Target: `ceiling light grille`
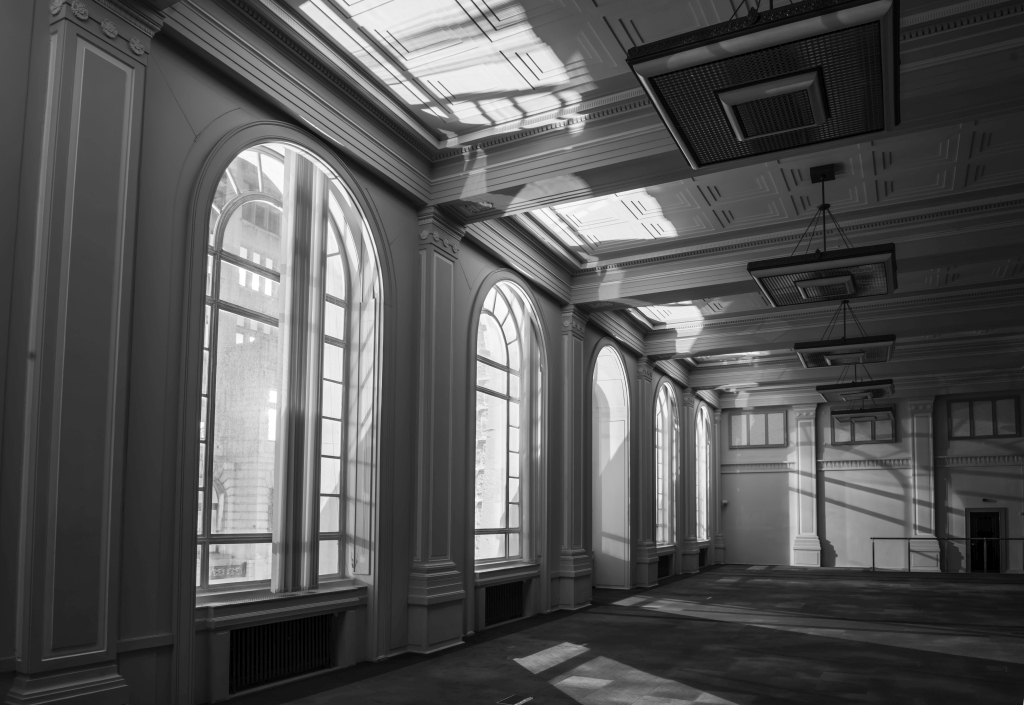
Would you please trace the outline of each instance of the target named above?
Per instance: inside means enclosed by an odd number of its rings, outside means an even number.
[[[895,392],[895,387],[892,379],[884,379],[886,380],[853,382],[838,384],[817,386],[815,389],[825,401],[834,403],[865,402],[883,398],[888,398],[893,396]]]
[[[886,335],[857,338],[846,338],[835,340],[796,343],[793,348],[805,368],[856,365],[889,362],[895,349],[896,335]]]
[[[772,306],[781,306],[858,297],[886,295],[892,293],[896,286],[895,248],[893,244],[851,248],[751,262],[746,267]]]

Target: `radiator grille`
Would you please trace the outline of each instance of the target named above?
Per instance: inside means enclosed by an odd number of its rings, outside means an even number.
[[[661,555],[658,560],[658,579],[668,577],[671,575],[672,565],[672,555]]]
[[[705,547],[699,549],[698,556],[698,567],[706,567],[708,564],[708,549]]]
[[[229,692],[233,693],[311,672],[328,668],[332,665],[332,631],[333,615],[320,615],[300,619],[232,630],[230,636]]]
[[[489,626],[525,616],[524,615],[524,581],[510,583],[492,586],[485,588],[485,626]]]
[[[808,91],[805,90],[756,100],[735,106],[735,111],[739,119],[745,136],[749,138],[813,126],[815,122]]]

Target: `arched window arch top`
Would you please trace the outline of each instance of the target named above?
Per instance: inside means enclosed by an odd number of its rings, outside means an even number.
[[[696,417],[695,432],[696,470],[695,505],[697,536],[698,541],[708,540],[709,536],[708,518],[709,514],[708,501],[712,453],[712,438],[710,418],[707,406],[701,403],[698,408]]]
[[[307,149],[289,142],[267,141],[238,152],[220,176],[209,210],[203,373],[201,395],[197,588],[267,580],[276,592],[315,588],[319,579],[369,572],[370,481],[376,462],[380,281],[378,261],[369,226],[348,185],[324,162]]]
[[[544,360],[536,318],[525,292],[514,281],[502,280],[495,284],[485,296],[478,319],[476,341],[474,501],[475,505],[475,561],[532,560],[535,539],[531,530],[531,487],[540,463]]]
[[[676,509],[674,499],[680,453],[680,433],[678,407],[674,392],[669,382],[662,382],[656,395],[655,410],[655,465],[656,543],[667,544],[674,542],[675,532]]]

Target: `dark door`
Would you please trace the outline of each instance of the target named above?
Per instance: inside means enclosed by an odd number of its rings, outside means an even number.
[[[971,572],[1000,572],[1000,541],[994,539],[1000,538],[999,512],[995,511],[970,512],[970,560]]]

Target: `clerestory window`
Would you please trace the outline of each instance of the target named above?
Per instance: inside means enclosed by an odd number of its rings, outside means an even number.
[[[348,188],[314,155],[290,143],[263,143],[245,150],[232,161],[221,178],[210,209],[201,398],[198,514],[197,519],[197,589],[266,581],[275,592],[314,588],[320,579],[367,572],[366,550],[352,539],[367,530],[369,509],[368,474],[374,466],[378,275],[368,227]]]
[[[655,413],[656,527],[656,543],[661,544],[671,544],[674,540],[675,507],[674,492],[679,454],[679,423],[675,397],[669,385],[662,384],[657,395]]]

